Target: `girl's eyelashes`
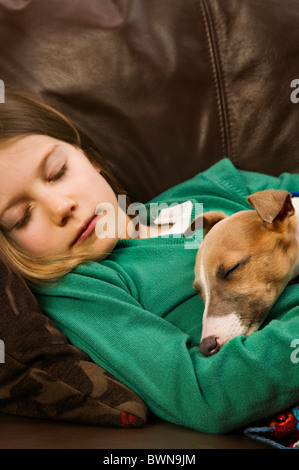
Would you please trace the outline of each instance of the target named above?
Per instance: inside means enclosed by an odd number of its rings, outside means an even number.
[[[25,215],[14,225],[13,229],[20,229],[26,226],[26,225],[29,221],[31,215],[32,207],[29,205],[26,210]],[[49,178],[47,178],[47,182],[53,182],[59,180],[66,172],[68,168],[68,167],[67,163],[65,163],[58,172]]]
[[[47,182],[51,182],[59,180],[66,172],[68,168],[68,166],[66,162],[57,173],[51,177],[50,176],[47,180]]]
[[[29,220],[31,213],[31,206],[28,206],[26,210],[25,214],[22,218],[22,219],[17,222],[14,226],[13,229],[20,229],[24,227],[26,227],[25,226]]]

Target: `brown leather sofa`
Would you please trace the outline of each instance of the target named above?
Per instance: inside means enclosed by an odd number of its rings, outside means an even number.
[[[145,202],[170,187],[206,169],[224,157],[229,157],[238,168],[277,175],[285,171],[299,172],[299,105],[296,94],[296,80],[299,76],[299,4],[297,0],[132,0],[84,0],[73,2],[66,0],[0,0],[0,77],[6,86],[33,93],[58,108],[88,132],[134,201]],[[114,404],[115,420],[88,420],[75,414],[58,412],[31,401],[31,408],[23,397],[30,390],[29,382],[14,394],[5,392],[4,369],[0,363],[0,449],[76,448],[95,449],[252,449],[268,447],[245,437],[240,430],[224,435],[208,435],[162,421],[146,413],[146,407],[134,397],[138,410],[133,412],[128,404],[122,407]],[[7,331],[12,322],[0,323],[0,338],[5,340],[7,360],[18,362],[19,369],[33,361],[36,369],[41,354],[28,356],[24,341],[16,353],[16,340],[10,343]],[[120,420],[134,415],[139,423],[132,429],[122,429]],[[57,381],[58,373],[52,363],[42,370]],[[96,404],[88,403],[89,409],[96,414]],[[5,271],[1,279],[8,279],[11,273]],[[20,280],[13,281],[19,293]],[[19,303],[18,313],[26,306]],[[35,313],[39,310],[32,299]],[[114,381],[113,386],[122,387]]]

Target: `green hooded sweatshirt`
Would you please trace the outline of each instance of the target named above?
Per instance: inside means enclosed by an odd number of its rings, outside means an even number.
[[[216,355],[205,357],[198,350],[201,334],[204,305],[193,289],[195,258],[199,244],[198,235],[188,238],[172,234],[154,238],[120,240],[107,258],[100,262],[93,261],[84,263],[65,276],[54,286],[33,288],[44,311],[73,344],[85,351],[97,363],[139,394],[154,414],[165,420],[208,433],[224,433],[275,413],[299,400],[299,363],[295,360],[294,339],[299,338],[299,284],[289,285],[278,299],[260,330],[248,337],[240,336],[229,341]],[[218,210],[230,215],[238,211],[252,209],[246,199],[249,194],[269,188],[296,191],[299,186],[299,175],[284,173],[279,178],[265,175],[237,170],[229,159],[223,159],[206,171],[166,191],[151,201],[156,203],[181,204],[190,200],[193,205],[190,222],[202,203],[203,211]],[[149,221],[154,216],[149,210]]]

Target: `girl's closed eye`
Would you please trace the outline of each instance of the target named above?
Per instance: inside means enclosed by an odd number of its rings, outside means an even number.
[[[27,208],[25,213],[23,217],[14,225],[13,229],[14,229],[18,230],[23,228],[26,226],[30,219],[32,210],[32,206],[29,205]],[[56,173],[52,176],[48,178],[47,177],[47,182],[53,182],[59,180],[66,172],[68,168],[68,166],[66,162],[57,173]]]
[[[47,182],[51,182],[59,180],[66,172],[68,170],[68,166],[67,163],[64,163],[64,164],[58,172],[52,176],[47,179]]]
[[[25,214],[22,218],[22,219],[17,222],[14,226],[14,227],[12,228],[17,230],[22,228],[25,227],[29,220],[31,215],[32,207],[30,206],[28,206],[26,210]]]

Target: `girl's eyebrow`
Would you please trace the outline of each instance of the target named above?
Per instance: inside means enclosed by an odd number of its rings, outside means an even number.
[[[59,145],[60,144],[56,144],[50,148],[45,154],[42,158],[37,168],[37,172],[40,173],[44,172],[47,162],[49,158],[54,152]],[[1,219],[6,211],[10,209],[20,200],[20,195],[16,195],[11,198],[8,201],[4,208],[0,209],[0,219]]]

